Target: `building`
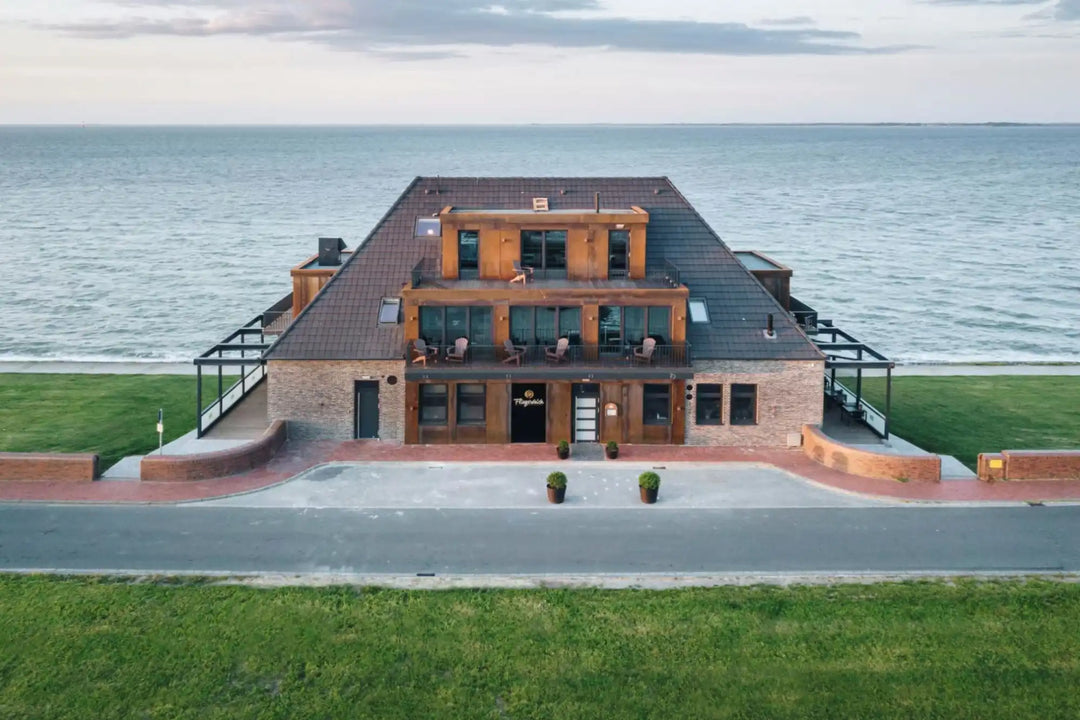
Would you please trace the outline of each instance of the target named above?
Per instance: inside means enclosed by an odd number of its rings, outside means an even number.
[[[780,271],[772,292],[735,256],[667,178],[420,178],[415,179],[360,246],[341,262],[338,241],[324,242],[319,255],[294,269],[294,294],[278,306],[277,326],[284,329],[262,355],[268,382],[268,417],[287,421],[293,438],[373,438],[400,443],[600,442],[764,446],[798,446],[802,425],[822,423],[825,357],[792,317],[786,296],[787,280]]]

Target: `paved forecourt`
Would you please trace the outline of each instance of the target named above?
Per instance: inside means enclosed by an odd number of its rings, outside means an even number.
[[[312,468],[283,484],[255,492],[194,504],[187,507],[205,506],[271,508],[546,508],[546,475],[555,469],[565,473],[568,481],[564,510],[634,508],[641,506],[637,480],[639,474],[650,469],[660,474],[662,481],[657,509],[786,508],[813,507],[878,507],[889,503],[823,487],[771,466],[751,463],[706,464],[702,463],[526,463],[510,466],[499,463],[331,463]]]

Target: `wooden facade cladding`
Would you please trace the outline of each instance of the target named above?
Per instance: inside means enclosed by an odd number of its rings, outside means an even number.
[[[293,289],[293,299],[292,314],[294,318],[313,300],[315,296],[326,284],[341,267],[341,265],[330,267],[308,267],[317,264],[319,256],[315,255],[308,258],[291,270],[291,274]],[[351,254],[351,251],[342,251],[342,265]]]
[[[406,382],[405,444],[503,444],[512,442],[511,404],[512,384],[505,380],[429,381],[447,386],[447,422],[442,425],[423,425],[419,423],[419,400],[421,383]],[[601,409],[599,443],[614,441],[621,444],[684,444],[686,428],[686,381],[634,380],[594,383],[599,386]],[[545,442],[552,444],[573,438],[574,383],[569,381],[533,380],[523,377],[514,379],[514,383],[542,383],[546,385]],[[486,417],[484,426],[457,424],[457,388],[459,384],[484,384],[486,389]],[[662,425],[645,425],[643,400],[645,384],[661,384],[670,387],[671,407],[671,423]],[[607,415],[602,408],[615,404],[617,416]]]
[[[493,211],[464,212],[446,208],[439,214],[442,231],[441,256],[442,279],[457,279],[460,275],[458,238],[460,231],[477,231],[479,241],[478,278],[509,281],[515,274],[513,267],[521,258],[521,230],[563,230],[567,232],[566,262],[567,278],[571,280],[608,280],[609,252],[609,233],[611,229],[630,230],[629,271],[630,279],[643,279],[645,275],[647,212],[636,207],[628,211],[613,212],[565,211],[512,213]]]

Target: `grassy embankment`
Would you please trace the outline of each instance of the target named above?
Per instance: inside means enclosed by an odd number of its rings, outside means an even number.
[[[956,376],[924,377],[910,376],[893,379],[891,432],[931,452],[953,455],[974,470],[979,452],[996,452],[1006,449],[1080,449],[1080,376]],[[870,403],[884,411],[885,382],[879,378],[864,379],[864,393]]]
[[[1080,718],[1080,585],[1065,583],[937,583],[788,588],[724,588],[662,592],[561,590],[412,592],[339,588],[258,589],[191,584],[178,586],[0,576],[0,717],[278,718],[690,718],[972,718]]]
[[[142,455],[158,447],[156,423],[158,409],[163,407],[165,414],[165,443],[195,429],[196,380],[194,376],[46,374],[0,374],[0,452],[97,452],[103,469],[128,455]],[[204,379],[204,399],[217,396],[217,375]]]

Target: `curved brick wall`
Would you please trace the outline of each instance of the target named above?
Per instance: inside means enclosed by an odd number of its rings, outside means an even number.
[[[876,453],[839,442],[827,436],[817,426],[805,425],[803,429],[803,450],[810,458],[830,468],[858,476],[881,479],[893,479],[906,478],[913,481],[941,482],[941,457],[931,454],[911,456]]]
[[[226,477],[253,469],[269,462],[284,443],[286,438],[286,422],[276,420],[258,440],[232,449],[194,455],[162,456],[146,456],[140,463],[140,480],[152,482],[186,482]]]
[[[22,453],[0,453],[0,482],[90,482],[98,479],[99,457],[94,454]]]
[[[1031,450],[1027,451],[1004,450],[1000,453],[987,453],[979,455],[978,466],[978,475],[981,480],[992,482],[996,480],[1080,480],[1080,451]]]

